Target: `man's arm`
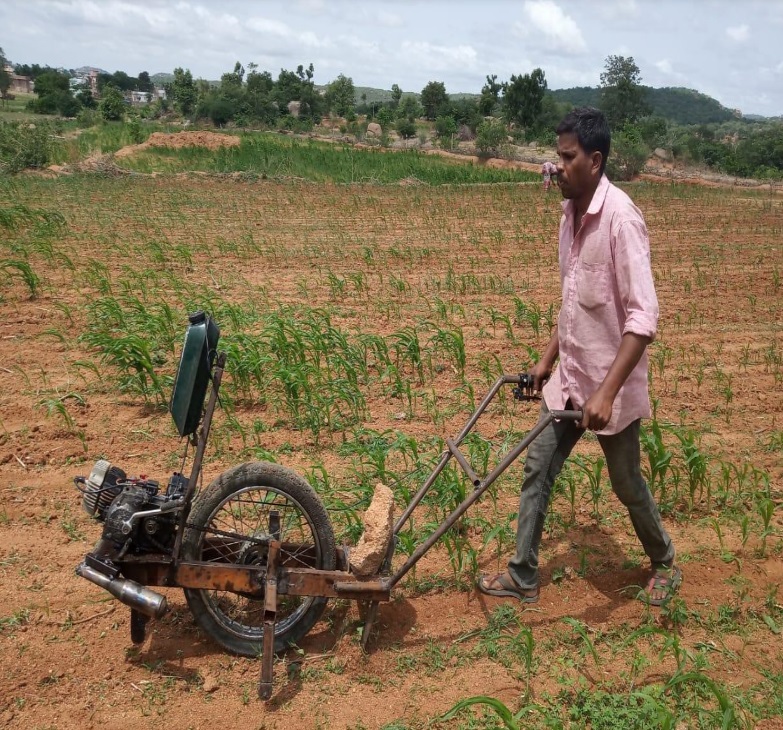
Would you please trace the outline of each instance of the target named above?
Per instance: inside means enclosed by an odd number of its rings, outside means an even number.
[[[607,425],[612,415],[612,407],[618,392],[638,363],[652,338],[631,332],[627,332],[622,336],[621,343],[616,356],[604,379],[599,387],[588,399],[583,408],[583,417],[580,427],[599,431]]]
[[[649,237],[642,218],[623,223],[617,232],[614,250],[616,282],[621,301],[626,313],[620,345],[611,366],[599,387],[588,399],[583,408],[584,413],[581,427],[596,430],[602,430],[611,419],[613,403],[618,393],[640,360],[646,348],[656,335],[658,315],[658,307],[650,261]]]
[[[544,383],[550,376],[559,353],[558,325],[555,325],[552,331],[552,334],[543,354],[538,362],[531,368],[530,373],[533,377],[534,383],[534,391],[539,392],[542,390]]]

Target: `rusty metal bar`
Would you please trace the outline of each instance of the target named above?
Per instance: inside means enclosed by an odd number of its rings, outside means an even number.
[[[270,542],[267,556],[264,604],[262,664],[258,690],[259,699],[267,700],[272,696],[273,688],[273,669],[276,617],[277,607],[277,560],[281,545],[278,539]]]
[[[507,468],[553,420],[582,420],[582,411],[550,411],[547,416],[541,419],[518,445],[508,453],[500,463],[484,480],[444,521],[429,538],[416,549],[401,568],[389,578],[388,584],[389,589],[393,588],[399,581],[418,561],[465,513],[484,493]]]
[[[231,592],[261,595],[266,566],[246,566],[223,563],[193,562],[180,562],[175,569],[175,585],[185,588],[231,591]]]
[[[481,481],[476,474],[464,456],[460,451],[457,445],[450,439],[446,439],[446,443],[450,452],[456,459],[465,473],[468,477],[475,488],[480,485]]]
[[[498,478],[520,455],[532,442],[552,421],[559,420],[568,420],[581,421],[583,415],[581,410],[555,410],[549,411],[548,418],[543,419],[537,423],[520,443],[506,454],[491,473],[486,477],[482,487],[482,492],[484,491],[483,487],[488,486]]]
[[[467,422],[460,433],[453,441],[454,445],[459,446],[474,426],[502,386],[508,384],[520,384],[522,376],[504,374],[497,379],[487,394]],[[396,523],[394,529],[394,534],[398,533],[407,521],[414,510],[429,490],[452,456],[449,450],[443,452],[440,460],[431,474],[411,500],[401,516]]]

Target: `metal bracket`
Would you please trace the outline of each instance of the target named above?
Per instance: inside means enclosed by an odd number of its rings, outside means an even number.
[[[281,544],[280,540],[272,540],[269,544],[267,559],[267,567],[265,585],[263,633],[263,648],[261,674],[258,689],[258,695],[260,699],[267,700],[271,698],[273,691],[273,670],[276,616],[277,604],[277,565]]]

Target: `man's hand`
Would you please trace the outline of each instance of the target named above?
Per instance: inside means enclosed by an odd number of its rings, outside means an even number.
[[[541,360],[530,369],[529,373],[533,379],[533,392],[540,393],[544,384],[549,378],[553,367],[545,365]]]
[[[583,408],[583,418],[579,425],[584,429],[589,429],[595,431],[599,431],[606,427],[610,420],[612,415],[613,398],[600,387],[587,401]]]
[[[611,418],[613,402],[622,386],[639,361],[651,338],[627,331],[623,336],[616,356],[599,388],[588,399],[583,408],[583,418],[580,427],[598,431],[605,428]]]

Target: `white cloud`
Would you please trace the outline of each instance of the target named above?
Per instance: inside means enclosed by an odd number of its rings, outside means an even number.
[[[737,43],[745,43],[750,37],[750,28],[745,24],[742,25],[729,27],[725,30],[727,36],[733,41]]]
[[[334,44],[327,38],[321,38],[311,31],[307,31],[298,35],[298,39],[300,43],[308,48],[330,48]]]
[[[619,18],[634,19],[639,15],[639,6],[636,0],[607,0],[597,4],[593,1],[591,4],[591,10],[594,6],[600,12],[600,16],[610,21],[615,21]]]
[[[547,48],[557,55],[577,55],[587,52],[587,45],[580,29],[574,20],[568,15],[552,0],[526,0],[523,7],[524,21],[515,23],[513,30],[516,35],[531,40],[540,39],[540,45]]]
[[[465,68],[471,68],[475,66],[477,58],[477,52],[470,46],[466,45],[452,46],[439,46],[424,42],[412,42],[406,41],[401,44],[402,57],[406,59],[408,65],[421,68],[433,72],[453,69],[455,65]]]
[[[378,13],[377,19],[380,24],[381,25],[388,28],[395,28],[403,26],[403,21],[400,15],[386,11],[382,11]]]
[[[616,9],[619,14],[630,16],[636,16],[638,13],[638,6],[636,0],[617,0]]]
[[[686,75],[675,70],[669,59],[662,59],[655,62],[654,65],[657,70],[666,77],[680,82],[686,80]]]
[[[247,20],[245,24],[249,29],[259,33],[274,35],[285,38],[290,37],[292,34],[290,29],[286,24],[282,22],[258,17],[254,17]]]

